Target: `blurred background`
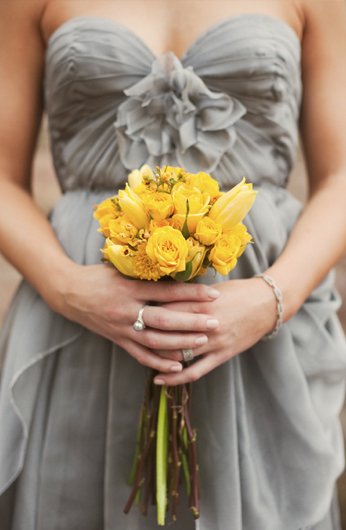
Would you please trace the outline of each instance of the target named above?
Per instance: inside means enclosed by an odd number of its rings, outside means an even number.
[[[52,165],[47,132],[47,124],[45,119],[42,125],[34,162],[34,173],[33,180],[34,196],[37,203],[44,212],[48,213],[54,203],[60,194],[59,188]],[[0,327],[3,318],[11,299],[20,280],[20,275],[0,256]],[[290,182],[289,189],[300,199],[304,201],[307,194],[307,185],[304,161],[300,152]],[[343,297],[344,303],[339,313],[345,332],[346,330],[346,257],[337,265],[337,286]],[[346,471],[340,478],[338,487],[343,523],[342,529],[346,530]],[[345,436],[346,434],[346,406],[342,413],[342,419]]]

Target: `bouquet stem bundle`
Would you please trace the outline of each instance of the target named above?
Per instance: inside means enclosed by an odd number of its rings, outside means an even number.
[[[197,460],[196,437],[196,430],[192,428],[190,418],[192,384],[185,385],[157,387],[153,382],[154,370],[147,382],[138,427],[136,449],[129,481],[133,487],[123,512],[128,513],[135,501],[139,504],[142,514],[147,515],[149,503],[157,505],[157,521],[159,525],[165,525],[166,511],[169,510],[172,520],[176,522],[178,506],[180,498],[179,490],[180,482],[184,482],[189,505],[195,519],[199,518],[199,473]]]

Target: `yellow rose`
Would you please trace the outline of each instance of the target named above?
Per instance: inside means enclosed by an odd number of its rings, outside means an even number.
[[[245,177],[243,180],[230,190],[222,195],[214,204],[211,208],[209,213],[209,217],[217,222],[222,224],[224,233],[225,232],[231,229],[237,224],[242,221],[252,206],[256,196],[257,192],[252,189],[252,183],[245,183]]]
[[[138,229],[130,221],[127,216],[124,215],[110,221],[108,226],[109,232],[109,238],[115,243],[135,245],[138,243],[137,237]]]
[[[169,226],[165,226],[156,229],[149,238],[147,243],[146,252],[152,261],[159,264],[161,272],[167,275],[177,272],[185,270],[186,264],[186,260],[188,253],[188,245],[181,232]]]
[[[215,243],[217,239],[221,236],[222,232],[222,225],[209,218],[209,216],[204,216],[198,223],[196,229],[196,233],[195,231],[194,237],[204,245],[211,245]]]
[[[247,232],[246,227],[240,223],[230,231],[223,235],[219,238],[210,252],[209,259],[213,267],[222,275],[226,275],[237,265],[237,260],[244,251],[247,245],[252,240],[251,235]]]
[[[141,186],[143,183],[145,178],[146,179],[151,179],[154,177],[152,169],[147,165],[146,164],[140,167],[140,169],[136,169],[131,172],[128,176],[128,182],[130,187],[135,191],[137,191],[137,188]]]
[[[174,218],[176,225],[182,228],[185,222],[187,210],[188,209],[187,223],[190,234],[195,232],[198,221],[208,212],[210,197],[208,194],[201,191],[197,188],[189,186],[184,183],[179,183],[174,186],[172,193],[175,209],[175,213]]]
[[[172,197],[169,193],[159,192],[150,192],[141,196],[145,206],[151,218],[155,220],[162,220],[168,218],[174,211],[174,206],[173,202]]]
[[[208,194],[212,199],[220,195],[219,185],[217,181],[208,174],[203,172],[199,172],[195,174],[193,173],[187,173],[186,178],[186,183],[191,186],[196,187],[200,190]]]
[[[148,220],[144,205],[142,200],[130,187],[126,182],[125,190],[120,190],[118,195],[119,199],[119,203],[121,208],[124,213],[137,228],[144,228],[146,225]]]
[[[127,276],[133,277],[137,277],[134,271],[134,260],[136,253],[132,249],[125,245],[118,245],[114,243],[108,239],[106,239],[104,247],[102,251],[104,258],[111,263],[123,274]]]

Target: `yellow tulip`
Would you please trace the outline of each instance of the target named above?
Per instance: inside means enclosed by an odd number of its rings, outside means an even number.
[[[137,277],[134,271],[134,261],[136,253],[129,248],[128,246],[124,245],[120,245],[112,243],[109,239],[106,239],[105,245],[102,251],[104,258],[114,265],[117,270],[123,274],[127,276],[133,277]]]
[[[109,237],[109,223],[113,220],[122,215],[122,213],[117,202],[117,197],[115,196],[106,199],[99,204],[95,206],[93,214],[93,218],[99,222],[100,227],[98,231],[103,233],[105,237]]]
[[[124,213],[137,228],[144,228],[148,221],[143,201],[130,187],[127,183],[125,189],[126,190],[120,190],[118,195],[119,197],[119,203],[121,208]]]
[[[122,215],[117,218],[110,221],[108,227],[109,233],[108,237],[115,243],[120,244],[125,244],[135,246],[138,242],[137,236],[138,230],[125,215]]]
[[[177,272],[185,270],[186,264],[186,260],[188,253],[188,246],[186,241],[181,232],[170,226],[165,226],[156,229],[149,238],[147,243],[146,250],[147,254],[154,263],[158,263],[162,272],[167,275]]]
[[[188,247],[188,251],[187,262],[191,262],[192,268],[190,277],[187,279],[191,279],[201,274],[203,262],[207,251],[207,249],[204,245],[200,245],[192,236],[187,239]]]
[[[136,169],[131,172],[128,176],[128,182],[131,188],[134,190],[142,184],[143,184],[144,178],[153,178],[153,172],[151,168],[146,164],[144,164],[140,169]]]
[[[252,206],[256,196],[257,192],[253,190],[251,183],[246,183],[244,177],[241,182],[220,197],[211,208],[209,212],[209,217],[222,225],[224,233],[233,228],[235,225],[242,221],[249,211]]]

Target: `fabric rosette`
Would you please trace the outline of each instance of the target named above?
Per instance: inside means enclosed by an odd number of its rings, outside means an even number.
[[[127,97],[119,106],[115,125],[120,157],[125,168],[130,169],[146,163],[154,167],[158,164],[163,165],[169,161],[193,171],[197,171],[196,160],[200,161],[207,172],[213,171],[226,151],[232,148],[237,138],[235,124],[246,113],[246,109],[239,100],[224,93],[210,90],[199,76],[194,71],[192,66],[184,67],[174,53],[168,52],[153,62],[151,72],[137,83],[123,90]]]
[[[112,264],[123,274],[132,278],[157,281],[165,277],[179,281],[187,281],[204,274],[209,267],[226,276],[234,267],[252,238],[242,221],[250,209],[255,199],[256,193],[244,179],[226,193],[220,191],[218,183],[206,172],[191,173],[180,167],[168,166],[152,169],[147,164],[130,172],[125,188],[95,207],[94,218],[98,220],[100,226],[99,231],[104,235],[103,260]],[[143,514],[147,513],[149,498],[156,497],[158,525],[164,525],[168,506],[175,521],[179,496],[180,475],[183,475],[186,492],[189,498],[189,505],[195,518],[199,518],[199,491],[196,446],[196,431],[191,427],[190,414],[190,395],[187,385],[157,388],[153,381],[155,371],[148,379],[139,423],[136,448],[130,480],[132,491],[124,510],[126,514],[136,499]]]

